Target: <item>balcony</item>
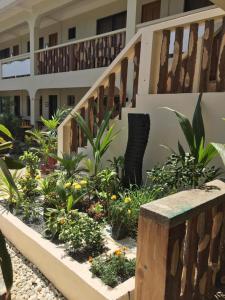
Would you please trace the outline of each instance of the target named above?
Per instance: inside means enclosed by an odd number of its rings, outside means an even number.
[[[123,29],[100,35],[89,38],[84,39],[56,46],[46,49],[36,51],[37,75],[57,73],[90,69],[97,68],[105,67],[109,66],[112,62],[125,46],[126,31],[127,30]]]
[[[6,79],[13,78],[28,76],[30,75],[30,68],[31,70],[30,61],[30,55],[28,52],[27,54],[17,55],[19,56],[12,57],[5,59],[1,60],[1,65],[2,79]]]

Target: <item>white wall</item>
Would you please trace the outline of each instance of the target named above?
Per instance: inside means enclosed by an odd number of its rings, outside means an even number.
[[[159,145],[167,145],[176,150],[178,139],[180,140],[181,144],[185,146],[185,140],[176,118],[175,114],[164,109],[161,107],[169,107],[177,110],[188,116],[191,120],[198,98],[198,94],[175,94],[170,95],[154,95],[142,96],[137,98],[137,109],[123,108],[122,121],[116,120],[116,130],[119,129],[120,133],[109,150],[104,159],[105,163],[109,159],[125,154],[128,136],[128,113],[146,113],[150,114],[151,123],[149,140],[144,159],[143,168],[143,174],[157,164],[163,162],[168,156],[168,152]],[[225,106],[224,101],[225,97],[225,93],[208,93],[203,96],[202,108],[205,125],[207,142],[214,142],[225,143],[225,123],[222,119],[225,115]],[[214,161],[217,166],[222,166],[221,160],[219,158]],[[87,153],[91,153],[89,147]]]

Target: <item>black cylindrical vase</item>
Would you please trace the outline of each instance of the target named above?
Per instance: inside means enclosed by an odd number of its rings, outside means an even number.
[[[142,170],[144,154],[147,146],[149,136],[150,128],[150,118],[149,114],[128,114],[128,140],[127,147],[125,155],[124,176],[123,182],[125,187],[129,187],[131,185],[135,185],[140,186],[142,183]]]

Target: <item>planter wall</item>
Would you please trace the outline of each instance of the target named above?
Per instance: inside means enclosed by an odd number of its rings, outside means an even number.
[[[80,264],[68,256],[62,248],[61,246],[57,246],[44,238],[17,218],[0,206],[0,228],[5,236],[23,255],[40,269],[40,270],[55,286],[67,299],[72,300],[134,300],[134,277],[113,289],[107,287],[98,279],[92,277],[88,264]]]

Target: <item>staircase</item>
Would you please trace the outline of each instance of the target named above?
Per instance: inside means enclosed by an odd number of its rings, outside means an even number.
[[[134,112],[138,109],[137,99],[141,102],[143,97],[157,95],[182,93],[189,94],[201,92],[221,92],[225,91],[225,11],[218,8],[214,8],[209,10],[182,16],[179,16],[174,19],[162,22],[140,29],[136,34],[72,111],[72,114],[79,113],[89,122],[90,129],[93,134],[96,132],[95,123],[100,124],[103,118],[106,110],[114,110],[113,118],[119,119],[123,116],[122,111],[126,108],[132,107]],[[87,146],[87,142],[74,118],[70,114],[58,128],[58,154],[77,152],[79,148]],[[131,96],[127,99],[128,91]],[[145,109],[142,113],[146,113]]]

